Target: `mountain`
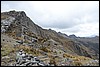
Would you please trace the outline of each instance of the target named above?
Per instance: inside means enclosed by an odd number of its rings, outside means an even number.
[[[78,43],[83,45],[89,49],[89,51],[88,51],[90,54],[92,58],[96,58],[99,59],[99,36],[94,36],[96,37],[71,37],[72,40],[78,42]]]
[[[73,34],[68,36],[71,38],[75,38],[77,37]]]
[[[99,47],[98,49],[99,44],[99,39],[98,37],[94,38],[86,38],[76,37],[75,35],[67,36],[67,35],[60,32],[57,32],[51,29],[44,29],[41,27],[37,25],[26,15],[24,11],[8,11],[10,12],[5,12],[1,13],[1,44],[2,48],[1,46],[2,65],[6,65],[5,64],[4,62],[8,63],[8,66],[12,64],[15,64],[5,60],[8,58],[4,59],[2,59],[6,56],[13,60],[15,63],[16,64],[15,60],[16,56],[16,52],[23,49],[26,53],[31,54],[38,57],[45,57],[47,58],[45,59],[42,58],[43,62],[48,64],[53,65],[62,66],[60,65],[65,64],[64,62],[66,61],[63,61],[67,58],[69,64],[69,60],[75,62],[70,62],[69,66],[83,65],[87,65],[87,63],[91,60],[97,60],[99,59],[98,54],[99,56]],[[86,61],[83,63],[84,59]],[[98,40],[96,40],[97,38]],[[91,63],[90,65],[92,65]],[[34,64],[33,65],[34,67]]]

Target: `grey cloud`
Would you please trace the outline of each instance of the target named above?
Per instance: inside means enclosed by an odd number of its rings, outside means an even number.
[[[58,2],[60,3],[56,2],[58,3],[52,2],[37,2],[33,1],[35,2],[21,1],[6,1],[8,2],[4,1],[5,2],[1,1],[1,9],[2,11],[5,10],[3,11],[8,10],[12,10],[14,9],[18,11],[18,10],[22,10],[25,11],[28,16],[37,24],[42,27],[49,28],[47,27],[52,28],[56,28],[61,30],[63,29],[67,29],[63,31],[73,32],[71,33],[82,31],[77,27],[76,29],[76,25],[77,26],[81,24],[88,23],[99,23],[99,4],[98,0],[96,3],[96,1],[92,2],[86,1],[88,2],[84,1],[86,2],[81,1],[83,2],[78,1],[80,2],[69,2],[69,4],[66,0],[66,2]],[[4,6],[5,4],[6,6],[6,7]]]

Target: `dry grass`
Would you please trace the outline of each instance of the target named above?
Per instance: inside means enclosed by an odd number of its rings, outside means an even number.
[[[74,66],[82,66],[82,63],[78,61],[74,61],[76,62],[72,63]]]
[[[39,50],[36,49],[29,46],[21,45],[20,45],[16,47],[16,51],[22,49],[26,52],[26,53],[36,55],[34,56],[39,56],[40,54]]]
[[[1,13],[1,18],[2,20],[8,18],[10,16],[6,15],[2,15]]]
[[[47,47],[43,46],[39,49],[42,50],[45,52],[51,52],[51,50]]]
[[[65,53],[63,55],[64,58],[73,58],[73,56],[69,54]]]
[[[16,37],[17,40],[23,40],[23,38],[21,37]]]
[[[8,44],[10,45],[7,44],[3,46],[1,50],[1,56],[5,56],[10,54],[11,53],[15,51],[15,50],[12,45]]]

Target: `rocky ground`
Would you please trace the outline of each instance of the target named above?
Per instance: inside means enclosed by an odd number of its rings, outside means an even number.
[[[95,60],[88,58],[80,56],[73,56],[69,54],[67,54],[60,50],[57,50],[56,48],[51,51],[51,52],[48,50],[41,49],[35,45],[37,43],[35,43],[31,45],[26,43],[21,44],[23,43],[19,40],[16,40],[9,36],[8,35],[2,34],[1,37],[2,35],[1,42],[2,42],[1,45],[2,46],[1,49],[1,66],[97,66],[99,65],[99,61],[97,60]],[[33,47],[37,48],[39,50],[37,50],[33,48],[32,47],[31,49],[32,45],[34,45]]]

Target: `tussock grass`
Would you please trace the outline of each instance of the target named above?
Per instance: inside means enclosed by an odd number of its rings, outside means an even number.
[[[9,44],[5,45],[4,45],[1,50],[1,56],[5,56],[10,54],[10,53],[15,51],[15,50],[12,45],[7,45]]]

